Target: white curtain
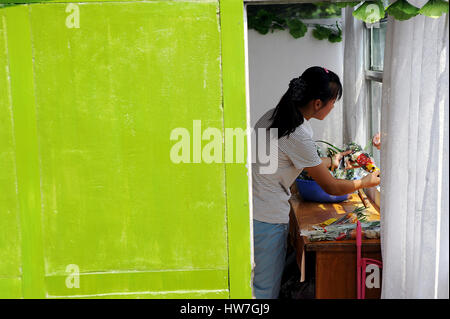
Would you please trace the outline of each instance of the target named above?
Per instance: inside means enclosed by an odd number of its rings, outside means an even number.
[[[383,266],[382,298],[449,298],[448,258],[449,252],[449,187],[449,143],[448,134],[449,112],[449,97],[448,92],[449,68],[448,61],[449,35],[448,14],[435,19],[420,15],[406,21],[400,21],[389,18],[387,29],[384,67],[381,121],[381,234]],[[421,7],[429,0],[408,0],[417,7]]]
[[[343,31],[344,49],[343,104],[343,138],[344,144],[353,141],[365,147],[369,138],[368,123],[369,110],[366,98],[366,92],[367,88],[364,71],[365,67],[364,62],[364,25],[362,21],[355,19],[352,15],[354,7],[348,7],[344,9],[345,15],[345,26]]]

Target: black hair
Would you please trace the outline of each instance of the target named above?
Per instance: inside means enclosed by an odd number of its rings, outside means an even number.
[[[288,89],[279,101],[271,118],[273,121],[270,128],[278,128],[278,139],[284,136],[288,136],[299,126],[305,121],[300,110],[312,100],[319,99],[325,104],[329,101],[333,99],[339,100],[342,95],[342,86],[339,77],[333,72],[322,67],[315,66],[306,69],[300,77],[291,80]]]

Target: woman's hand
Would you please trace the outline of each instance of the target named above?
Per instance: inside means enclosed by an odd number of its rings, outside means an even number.
[[[362,178],[361,180],[363,187],[364,188],[368,188],[376,186],[380,184],[380,179],[379,174],[380,176],[380,171],[376,171],[374,172],[369,174]]]
[[[348,150],[348,151],[337,153],[336,154],[332,156],[331,163],[331,170],[333,171],[338,167],[339,167],[340,162],[343,157],[352,153],[352,150]],[[353,167],[346,159],[345,164],[345,169],[350,169],[355,168],[357,167]]]

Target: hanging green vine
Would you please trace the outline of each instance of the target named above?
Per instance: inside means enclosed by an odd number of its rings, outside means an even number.
[[[304,36],[308,29],[307,25],[302,21],[309,19],[314,19],[340,17],[342,7],[341,3],[308,3],[306,4],[276,5],[248,6],[247,12],[248,14],[248,25],[249,29],[253,29],[262,34],[266,34],[277,30],[288,30],[291,35],[296,39]],[[313,36],[319,39],[327,39],[331,42],[338,42],[342,40],[342,32],[338,24],[335,26],[328,26],[314,25],[315,28]]]
[[[438,18],[443,14],[449,12],[449,2],[444,0],[429,0],[422,8],[418,8],[412,5],[406,0],[398,0],[391,4],[385,7],[384,3],[380,0],[364,1],[353,13],[353,16],[358,19],[368,23],[373,23],[378,21],[387,15],[391,16],[395,19],[401,21],[410,19],[420,14],[432,18]]]
[[[348,6],[353,7],[357,6],[352,14],[355,18],[363,21],[367,23],[374,23],[379,21],[388,15],[398,20],[407,20],[421,14],[422,15],[433,18],[438,18],[443,14],[449,12],[449,2],[444,0],[429,0],[425,5],[420,8],[413,6],[406,0],[398,0],[389,5],[387,0],[370,0],[366,1],[362,1],[327,3],[317,3],[286,5],[278,5],[248,6],[248,25],[249,29],[253,29],[262,34],[266,34],[278,30],[289,30],[289,33],[296,39],[304,36],[307,32],[308,26],[305,20],[311,19],[341,17],[341,9]],[[333,43],[342,41],[342,30],[338,23],[334,26],[319,24],[313,24],[309,26],[314,28],[312,32],[313,37],[319,40],[327,40]]]

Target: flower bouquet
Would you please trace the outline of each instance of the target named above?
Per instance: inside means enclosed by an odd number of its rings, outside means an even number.
[[[316,143],[316,147],[319,157],[331,157],[340,152],[351,150],[352,153],[342,158],[341,163],[334,171],[329,170],[332,176],[338,179],[345,179],[349,180],[362,178],[365,174],[365,172],[372,172],[378,169],[370,155],[362,149],[360,145],[354,142],[351,142],[343,146],[346,149],[341,149],[325,141],[318,140]],[[300,180],[313,180],[307,173],[306,171],[302,171],[298,177]],[[325,154],[317,143],[323,143],[328,145],[328,147]],[[344,168],[344,164],[347,159],[351,166],[356,168],[346,169]]]
[[[315,142],[318,142],[324,143],[330,146],[328,149],[328,156],[332,156],[337,153],[351,150],[353,152],[346,156],[342,160],[344,163],[346,157],[351,165],[354,167],[358,166],[362,168],[366,171],[371,173],[380,169],[375,165],[374,161],[370,155],[366,152],[364,152],[361,146],[354,142],[347,143],[345,150],[340,149],[333,145],[325,141],[320,140]]]

